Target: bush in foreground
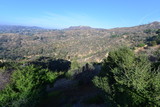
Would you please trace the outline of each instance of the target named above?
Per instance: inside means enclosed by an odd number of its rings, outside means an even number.
[[[20,68],[18,70],[14,71],[11,77],[11,83],[6,86],[6,88],[1,91],[0,92],[0,106],[3,107],[32,107],[36,105],[38,103],[45,91],[45,88],[47,84],[54,82],[58,75],[57,73],[49,72],[48,70],[39,68],[37,67],[31,66],[28,66]]]
[[[146,57],[142,56],[135,56],[133,52],[130,49],[126,48],[121,48],[121,49],[111,52],[110,52],[108,57],[103,63],[103,75],[95,77],[93,81],[95,85],[96,86],[101,89],[105,93],[106,97],[106,101],[109,106],[114,107],[112,106],[118,107],[116,106],[125,107],[135,107],[139,106],[148,107],[152,106],[156,107],[160,106],[160,73],[157,69],[157,71],[151,71],[151,64]]]

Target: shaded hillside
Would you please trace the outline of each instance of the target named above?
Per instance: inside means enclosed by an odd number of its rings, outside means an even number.
[[[99,29],[93,28],[86,26],[71,27],[67,29],[59,30],[50,30],[34,27],[10,27],[4,26],[6,27],[0,27],[0,59],[16,59],[18,60],[25,59],[27,60],[35,57],[44,56],[49,56],[58,58],[62,58],[70,60],[75,58],[79,61],[81,62],[90,61],[101,61],[104,56],[111,50],[118,46],[122,46],[125,45],[133,47],[145,41],[147,37],[151,37],[155,35],[155,31],[156,29],[160,29],[160,23],[158,22],[153,22],[153,23],[132,27],[121,28],[109,29]],[[151,32],[144,32],[149,29],[153,31]]]
[[[101,63],[88,63],[81,65],[77,62],[60,59],[55,59],[48,57],[41,57],[31,62],[19,62],[21,63],[14,62],[10,62],[0,63],[0,76],[3,78],[0,78],[0,106],[3,107],[54,107],[117,107],[122,107],[126,106],[133,107],[138,107],[143,105],[143,107],[159,107],[160,105],[159,93],[160,85],[160,76],[159,67],[160,65],[159,60],[160,50],[157,50],[155,56],[158,60],[153,62],[153,61],[147,59],[150,58],[150,54],[146,56],[137,55],[131,49],[127,48],[119,48],[119,49],[109,52],[108,57],[104,59]]]

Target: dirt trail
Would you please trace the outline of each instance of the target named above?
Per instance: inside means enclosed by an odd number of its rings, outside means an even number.
[[[135,53],[144,52],[142,51],[147,51],[149,49],[156,49],[160,48],[160,45],[155,45],[157,46],[148,46],[140,47],[134,50]]]

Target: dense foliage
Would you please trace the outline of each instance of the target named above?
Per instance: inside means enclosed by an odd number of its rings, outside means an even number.
[[[48,105],[53,103],[59,106],[63,103],[64,107],[67,104],[76,104],[80,101],[85,104],[103,104],[110,107],[137,107],[141,106],[146,107],[160,107],[160,74],[159,70],[160,60],[160,51],[158,50],[154,52],[154,56],[158,59],[153,62],[149,61],[148,57],[135,54],[133,51],[128,48],[121,48],[114,51],[111,51],[106,59],[101,63],[91,63],[81,64],[74,60],[71,62],[66,60],[58,59],[53,59],[49,57],[41,57],[36,60],[23,63],[9,62],[11,63],[0,63],[0,73],[3,72],[7,74],[0,76],[5,76],[10,76],[11,79],[1,83],[5,86],[1,87],[0,96],[0,106],[5,107],[32,107],[43,104],[43,106]],[[53,88],[48,88],[49,84],[53,85],[53,81],[57,80]],[[56,93],[56,88],[59,92],[58,96],[54,96],[50,93]],[[58,74],[66,74],[59,77]],[[44,101],[47,99],[51,101],[51,102]],[[0,80],[4,81],[5,79],[0,78]],[[11,71],[10,75],[6,73]],[[75,94],[72,90],[76,90]],[[56,69],[57,73],[53,72]],[[72,96],[78,96],[76,97],[69,97]],[[8,85],[5,84],[8,82]],[[41,68],[37,66],[43,67]],[[93,83],[91,82],[93,79]],[[56,101],[56,103],[53,102]]]
[[[40,100],[44,94],[45,93],[45,89],[47,84],[52,83],[54,82],[58,75],[57,73],[50,72],[46,69],[42,69],[38,67],[30,66],[25,66],[27,67],[23,67],[19,68],[13,72],[11,77],[11,81],[4,89],[0,91],[0,106],[3,107],[32,107],[36,105]]]
[[[160,44],[160,29],[159,29],[154,32],[157,34],[151,37],[147,38],[148,44],[152,46],[159,44]]]
[[[103,70],[102,74],[98,77],[95,77],[93,81],[96,86],[103,90],[106,96],[106,101],[109,106],[114,107],[112,106],[118,107],[116,106],[125,107],[135,107],[139,106],[148,107],[154,106],[156,107],[160,106],[160,74],[159,70],[157,70],[151,69],[151,64],[146,57],[142,56],[136,56],[130,49],[126,48],[121,48],[121,49],[111,52],[110,52],[108,57],[103,63]]]

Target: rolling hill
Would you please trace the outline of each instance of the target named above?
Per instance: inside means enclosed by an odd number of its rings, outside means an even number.
[[[14,60],[28,60],[33,59],[40,56],[48,56],[57,58],[61,58],[69,60],[77,59],[80,62],[85,62],[100,61],[106,56],[109,51],[117,47],[122,46],[127,46],[134,47],[141,43],[144,43],[147,37],[151,37],[155,35],[155,29],[160,29],[160,22],[153,22],[148,24],[131,27],[118,28],[110,29],[106,29],[92,28],[88,26],[74,26],[64,29],[60,30],[52,29],[45,29],[37,27],[17,26],[1,25],[0,28],[0,59],[7,60],[9,59]]]

